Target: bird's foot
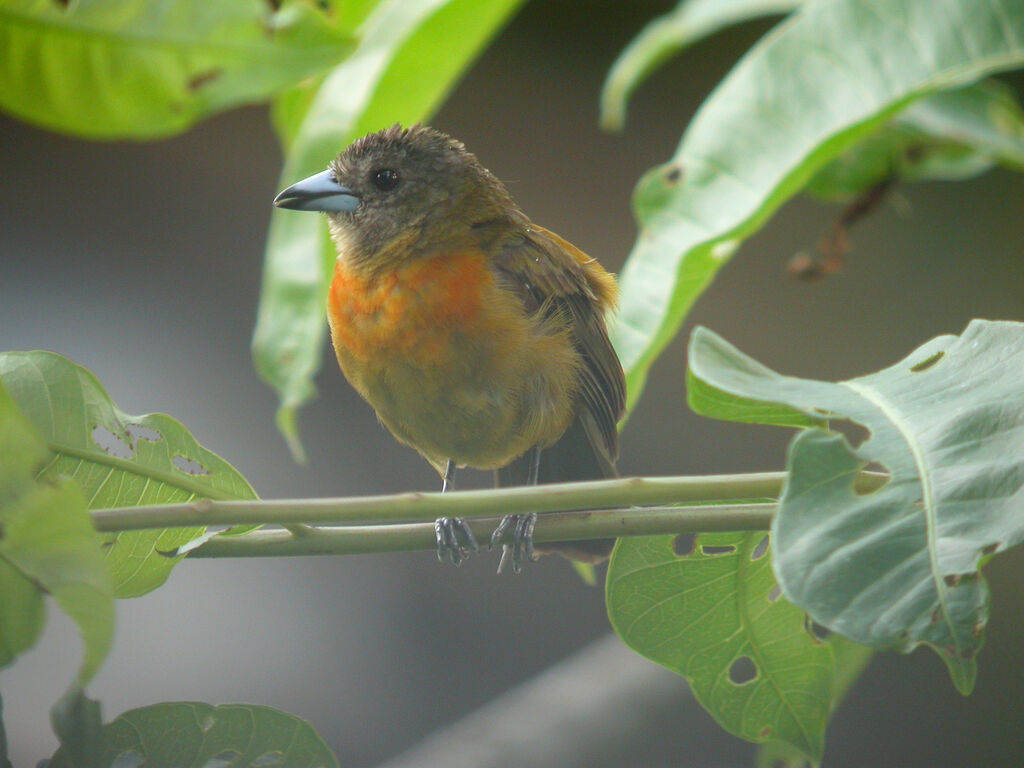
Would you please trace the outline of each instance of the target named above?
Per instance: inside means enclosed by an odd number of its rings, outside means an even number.
[[[502,543],[502,554],[497,573],[501,573],[510,560],[513,573],[518,575],[521,571],[524,556],[531,561],[536,560],[533,543],[533,533],[537,518],[537,513],[506,515],[500,522],[492,534],[489,547],[494,547],[497,543]],[[503,544],[502,539],[510,529],[512,533],[510,542]]]
[[[464,519],[456,517],[442,517],[435,520],[435,530],[438,559],[442,562],[449,561],[453,566],[458,566],[472,554],[478,552],[479,546],[471,530]]]

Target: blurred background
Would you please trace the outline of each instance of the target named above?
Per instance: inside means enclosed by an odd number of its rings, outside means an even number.
[[[301,413],[300,427],[310,462],[296,466],[274,428],[275,397],[254,375],[249,356],[266,230],[282,158],[262,107],[215,116],[179,138],[151,143],[89,143],[49,134],[0,116],[0,349],[52,349],[93,370],[124,411],[170,413],[244,474],[262,497],[338,496],[439,488],[438,476],[416,454],[393,441],[326,355],[317,399]],[[140,599],[119,602],[115,648],[90,690],[109,719],[130,708],[162,701],[248,702],[277,707],[311,721],[347,767],[374,766],[610,632],[600,589],[585,587],[563,561],[547,558],[514,577],[495,575],[496,555],[483,556],[457,570],[421,554],[182,563],[164,587]],[[782,469],[788,433],[700,419],[687,410],[683,392],[687,329],[703,323],[775,369],[830,380],[883,368],[936,334],[960,332],[971,317],[1024,320],[1024,179],[1001,170],[969,182],[905,187],[853,231],[854,251],[844,272],[817,284],[797,283],[784,273],[790,256],[811,247],[839,210],[800,199],[785,207],[730,263],[695,307],[685,330],[654,367],[647,389],[623,434],[620,470],[627,475],[720,473]],[[696,107],[733,63],[771,24],[749,24],[698,45],[658,72],[634,97],[625,135],[601,134],[596,125],[598,92],[611,61],[645,22],[674,2],[532,0],[480,57],[432,123],[463,140],[507,185],[529,215],[618,271],[636,235],[628,200],[642,171],[668,158]],[[1024,555],[1003,555],[986,570],[993,587],[992,618],[976,691],[968,700],[957,695],[940,661],[928,652],[878,656],[835,716],[828,734],[827,766],[999,766],[1024,764],[1022,627]],[[56,747],[46,714],[77,666],[81,646],[73,626],[52,610],[44,641],[0,676],[13,765],[32,766]],[[755,748],[727,734],[688,699],[680,678],[677,695],[646,714],[634,709],[635,737],[580,765],[751,766]],[[487,485],[490,476],[464,473],[459,485]]]

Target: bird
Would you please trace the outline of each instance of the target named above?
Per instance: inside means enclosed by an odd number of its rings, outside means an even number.
[[[327,317],[336,358],[343,374],[397,440],[419,452],[442,476],[442,492],[452,489],[457,466],[494,471],[498,487],[614,477],[618,455],[617,425],[624,413],[626,386],[622,367],[608,335],[608,320],[617,303],[617,281],[595,260],[553,232],[531,222],[499,180],[460,141],[426,125],[395,125],[355,140],[320,172],[283,190],[273,201],[278,208],[324,213],[337,255],[327,299]],[[513,573],[520,573],[523,560],[553,552],[591,564],[608,558],[614,539],[533,545],[534,514],[504,516],[489,543],[503,543],[499,572],[511,559]],[[479,547],[464,519],[442,517],[435,523],[438,557],[458,565]]]

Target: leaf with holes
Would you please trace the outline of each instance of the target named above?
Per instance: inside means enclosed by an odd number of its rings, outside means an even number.
[[[989,74],[1024,65],[1024,19],[1019,0],[966,0],[944,4],[937,14],[934,0],[826,0],[807,4],[756,44],[703,104],[686,131],[672,161],[647,173],[635,189],[634,204],[642,230],[621,275],[622,298],[613,337],[627,374],[630,407],[640,395],[650,364],[676,333],[690,307],[744,240],[758,230],[784,202],[801,191],[821,167],[866,137],[917,98],[939,91],[965,86]]]
[[[345,145],[364,134],[400,122],[407,125],[427,118],[487,41],[509,17],[523,0],[390,0],[374,9],[360,29],[362,41],[352,56],[332,71],[312,98],[300,90],[283,94],[275,110],[275,125],[288,152],[280,183],[282,188],[323,169]],[[278,392],[281,404],[276,421],[297,460],[303,458],[296,421],[296,410],[314,394],[313,378],[320,365],[325,334],[325,301],[335,255],[322,217],[276,209],[270,225],[259,310],[253,342],[253,359],[260,376]]]
[[[163,414],[133,416],[120,411],[92,373],[55,353],[37,351],[0,353],[0,381],[45,440],[53,456],[38,476],[49,481],[63,477],[72,478],[83,491],[90,509],[192,501],[198,498],[227,499],[249,499],[257,497],[247,481],[225,461],[198,444],[180,422]],[[134,597],[160,586],[179,559],[166,555],[204,532],[204,528],[193,528],[123,532],[112,538],[106,552],[107,566],[113,575],[116,597]]]
[[[43,625],[43,595],[50,594],[61,609],[76,622],[86,649],[73,691],[85,686],[92,678],[109,651],[113,633],[114,614],[110,580],[103,561],[101,537],[93,530],[81,492],[74,483],[60,478],[39,478],[39,471],[51,458],[44,441],[0,382],[0,667],[11,662],[15,656],[34,644]]]
[[[765,533],[700,534],[690,544],[684,536],[619,539],[608,568],[605,597],[612,625],[624,642],[639,653],[684,676],[701,704],[729,731],[753,742],[785,742],[817,760],[824,748],[824,728],[835,698],[835,658],[831,639],[823,643],[809,632],[803,611],[779,597],[772,571]],[[674,549],[681,541],[693,548],[688,554]]]
[[[182,2],[58,2],[54,0],[7,0],[0,8],[0,83],[0,107],[20,118],[47,128],[92,138],[153,138],[179,132],[214,112],[267,99],[281,89],[328,69],[353,49],[353,33],[334,2],[224,0],[208,3]]]
[[[892,648],[907,652],[923,643],[935,649],[947,664],[956,687],[965,694],[973,688],[976,671],[975,655],[981,647],[988,614],[988,590],[979,569],[992,554],[1024,541],[1024,386],[1024,323],[973,321],[961,335],[936,337],[898,363],[879,372],[834,384],[783,376],[757,363],[706,329],[695,330],[690,345],[691,374],[719,392],[722,403],[732,397],[785,405],[811,415],[850,420],[867,429],[870,436],[854,449],[841,435],[813,429],[799,434],[789,449],[789,478],[774,522],[775,570],[786,595],[821,624],[856,641],[881,649]],[[870,462],[882,465],[892,478],[876,491],[861,495],[853,489],[854,479]]]
[[[101,752],[96,757],[95,768],[125,768],[129,766],[174,766],[178,768],[226,768],[230,766],[252,766],[256,768],[338,768],[338,761],[310,724],[299,718],[267,707],[252,705],[227,705],[213,706],[205,703],[183,702],[158,704],[127,711],[103,727]],[[70,768],[75,764],[62,748],[53,756],[48,768]]]

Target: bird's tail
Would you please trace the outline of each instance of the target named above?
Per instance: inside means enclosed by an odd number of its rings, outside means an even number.
[[[614,460],[600,447],[601,443],[589,413],[584,410],[575,419],[557,442],[544,450],[541,455],[538,476],[538,484],[607,479],[618,476]],[[559,554],[569,559],[592,564],[603,562],[610,556],[615,539],[586,540],[535,545],[534,549],[537,554]],[[526,485],[529,477],[529,452],[494,473],[497,488]]]

